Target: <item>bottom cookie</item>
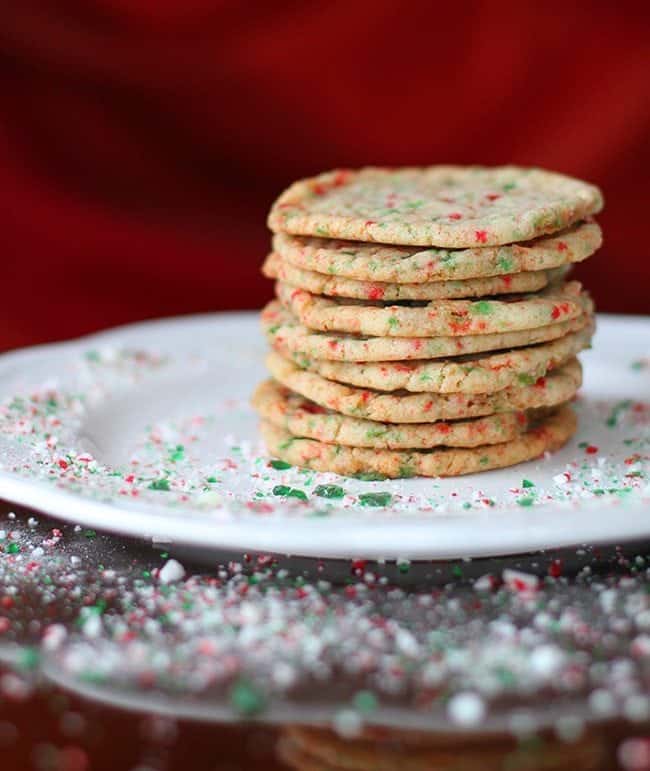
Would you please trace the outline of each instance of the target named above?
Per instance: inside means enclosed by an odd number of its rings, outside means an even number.
[[[297,437],[265,420],[261,421],[261,432],[269,453],[293,465],[348,476],[364,473],[373,473],[392,478],[419,476],[428,477],[455,476],[511,466],[537,458],[547,451],[553,451],[563,446],[577,430],[577,419],[571,407],[564,406],[516,438],[499,444],[481,446],[469,449],[451,448],[428,450],[381,450],[328,444],[312,439]]]
[[[597,731],[586,732],[580,739],[571,743],[565,743],[551,736],[540,737],[537,742],[519,743],[509,737],[496,737],[472,739],[465,735],[462,741],[454,741],[451,736],[431,737],[428,742],[420,739],[413,743],[407,732],[386,730],[382,741],[369,738],[343,739],[330,730],[293,726],[285,730],[279,748],[280,756],[292,768],[302,771],[442,771],[499,771],[512,768],[518,771],[559,771],[570,768],[585,770],[602,768],[605,757],[605,745]]]

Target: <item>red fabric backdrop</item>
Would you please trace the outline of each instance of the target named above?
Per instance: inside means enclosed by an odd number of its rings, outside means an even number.
[[[0,348],[81,334],[105,326],[143,318],[195,311],[259,307],[272,291],[257,272],[268,243],[264,217],[273,198],[293,179],[336,166],[453,162],[536,164],[583,177],[603,187],[608,206],[600,218],[607,244],[579,273],[603,310],[650,312],[650,245],[647,208],[650,112],[648,50],[650,19],[646,3],[405,3],[394,0],[261,4],[192,0],[24,0],[0,4],[0,241],[3,258]]]

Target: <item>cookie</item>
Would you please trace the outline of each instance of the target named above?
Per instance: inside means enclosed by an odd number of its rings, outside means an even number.
[[[464,419],[500,413],[556,406],[572,399],[581,385],[582,369],[577,359],[572,359],[562,366],[530,385],[508,388],[493,393],[479,394],[449,393],[411,393],[399,391],[389,393],[352,387],[328,380],[316,374],[302,370],[293,363],[273,351],[267,356],[266,365],[272,375],[278,382],[316,404],[342,414],[383,423],[427,423],[442,420]]]
[[[423,301],[453,299],[531,292],[545,288],[548,284],[560,280],[569,268],[563,267],[554,269],[463,280],[445,281],[406,284],[363,281],[319,273],[301,268],[283,260],[277,253],[270,253],[261,269],[266,277],[279,280],[314,294],[374,301],[391,301],[410,300]]]
[[[508,387],[532,384],[545,374],[563,364],[590,345],[595,326],[592,318],[584,317],[585,325],[581,330],[570,333],[554,341],[498,352],[481,357],[467,356],[444,360],[387,362],[341,362],[307,358],[299,354],[294,360],[300,367],[330,380],[359,387],[384,391],[405,390],[411,392],[427,392],[444,393],[461,392],[469,394],[495,392]],[[290,358],[289,352],[279,347],[277,351]]]
[[[520,347],[557,339],[584,326],[586,318],[582,317],[529,330],[477,335],[403,338],[399,337],[365,337],[342,334],[329,334],[311,330],[303,325],[277,301],[272,301],[263,310],[261,316],[262,327],[271,345],[304,357],[340,361],[391,361],[432,359]],[[593,310],[593,304],[588,298],[584,298],[586,313],[590,314]]]
[[[557,450],[565,444],[576,431],[577,421],[572,408],[564,406],[513,440],[493,445],[485,445],[469,449],[451,448],[424,450],[394,450],[347,447],[337,444],[329,444],[312,439],[297,437],[265,420],[261,421],[261,434],[270,454],[293,465],[321,472],[332,472],[346,476],[362,473],[375,473],[391,479],[416,476],[431,477],[455,476],[511,466],[537,458],[545,452]]]
[[[330,729],[302,726],[290,726],[285,731],[279,746],[280,754],[290,767],[307,771],[433,771],[502,771],[507,767],[519,771],[565,771],[570,768],[592,771],[603,768],[606,755],[606,744],[597,729],[585,730],[581,737],[570,742],[564,742],[551,735],[539,736],[536,742],[517,742],[516,738],[508,736],[482,736],[476,732],[459,734],[432,734],[426,739],[418,737],[414,740],[412,732],[383,728],[378,739],[365,735],[352,739],[340,737]]]
[[[262,418],[294,435],[313,439],[330,444],[381,449],[430,449],[436,447],[473,447],[504,442],[515,438],[524,431],[536,416],[525,411],[509,412],[478,418],[448,422],[397,424],[380,423],[343,415],[316,404],[272,380],[268,380],[259,385],[252,398],[252,403]]]
[[[512,274],[529,271],[546,270],[583,261],[594,253],[602,244],[602,234],[598,224],[584,221],[552,236],[545,236],[528,242],[511,244],[499,247],[476,247],[460,250],[428,249],[296,236],[278,232],[273,238],[273,249],[285,262],[300,268],[339,277],[364,281],[389,282],[401,284],[422,283]]]
[[[548,288],[537,294],[511,296],[506,299],[454,300],[441,300],[428,303],[405,303],[388,305],[375,302],[322,297],[281,282],[276,282],[276,292],[279,302],[305,326],[313,330],[327,332],[331,331],[377,337],[439,337],[493,334],[533,329],[574,319],[582,315],[589,300],[580,283],[575,280]]]
[[[483,167],[434,166],[421,168],[372,168],[333,171],[293,183],[274,203],[268,219],[270,230],[300,235],[348,239],[356,241],[460,248],[508,244],[559,231],[599,211],[603,204],[602,193],[594,186],[567,176],[539,169],[510,166],[489,168]]]

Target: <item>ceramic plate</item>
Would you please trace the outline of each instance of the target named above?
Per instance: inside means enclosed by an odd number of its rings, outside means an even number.
[[[284,467],[265,455],[248,401],[256,382],[265,376],[262,363],[265,347],[255,313],[238,313],[179,318],[122,327],[76,341],[13,352],[0,357],[0,497],[88,527],[175,542],[180,546],[345,558],[432,559],[510,554],[554,547],[650,537],[650,318],[601,316],[593,350],[584,353],[585,384],[576,406],[580,421],[579,433],[566,448],[548,457],[508,469],[446,480],[364,481]],[[322,498],[322,485],[336,485],[339,498]]]

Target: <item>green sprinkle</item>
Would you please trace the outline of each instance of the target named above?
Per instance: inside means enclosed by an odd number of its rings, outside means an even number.
[[[452,575],[456,578],[461,578],[463,577],[463,573],[462,568],[458,565],[454,565],[451,571]]]
[[[291,497],[296,498],[300,500],[306,501],[308,500],[307,496],[305,492],[301,490],[293,487],[287,495],[287,497]]]
[[[21,650],[17,663],[20,668],[24,670],[32,670],[36,669],[40,661],[40,654],[37,648],[29,646]]]
[[[100,361],[100,354],[95,350],[88,350],[90,351],[86,351],[84,355],[87,361],[96,362]]]
[[[177,445],[170,453],[169,458],[171,462],[175,462],[180,461],[184,459],[184,453],[185,451],[183,445]]]
[[[500,269],[506,272],[512,272],[513,264],[512,260],[506,257],[499,257],[497,264]]]
[[[206,479],[206,482],[210,483],[210,484],[218,482],[218,480],[216,477],[212,476],[208,476]]]
[[[472,303],[470,307],[472,312],[481,315],[487,315],[491,314],[493,310],[491,302],[483,300],[476,302]]]
[[[535,484],[531,481],[527,479],[523,479],[522,482],[522,488],[526,489],[535,487]]]
[[[16,554],[20,552],[21,548],[19,544],[14,542],[13,542],[8,545],[7,550],[8,554]]]
[[[519,383],[523,385],[532,385],[537,381],[534,377],[526,373],[520,373],[517,377]]]
[[[416,475],[415,469],[407,464],[405,464],[400,466],[399,471],[399,477],[404,478],[410,478]]]
[[[337,485],[326,484],[322,485],[319,485],[314,489],[313,494],[324,498],[335,499],[344,497],[345,493],[344,489]]]
[[[410,562],[408,561],[402,561],[397,564],[398,569],[400,573],[405,574],[409,572],[410,570]]]
[[[230,702],[234,710],[239,714],[246,717],[254,716],[262,712],[265,706],[265,698],[263,693],[251,683],[245,680],[239,680],[232,687],[230,693]]]
[[[517,500],[517,504],[523,507],[531,507],[534,503],[534,498],[531,496],[525,496],[527,497],[522,497],[518,499]]]
[[[375,493],[366,493],[360,494],[358,499],[360,504],[363,506],[376,506],[380,507],[389,505],[392,501],[392,494],[388,492],[379,492]]]
[[[502,186],[502,190],[505,192],[508,192],[516,188],[516,183],[514,182],[509,182],[511,183],[507,183]]]
[[[496,674],[502,685],[508,688],[516,685],[517,680],[513,673],[508,669],[501,666],[496,669]]]
[[[283,485],[275,485],[272,490],[273,495],[278,496],[286,496],[290,492],[291,488],[287,486]]]
[[[148,485],[148,489],[159,491],[169,491],[170,489],[169,481],[166,479],[158,479],[153,481]]]
[[[462,504],[463,509],[468,509],[472,508],[472,504],[469,502],[467,501]]]
[[[91,539],[95,538],[97,534],[95,530],[89,529],[88,529],[84,532],[84,536],[89,539]]]
[[[363,481],[383,481],[388,478],[384,475],[376,472],[362,472],[355,475],[354,474],[354,478]]]
[[[268,328],[268,333],[272,335],[276,334],[279,329],[280,329],[281,325],[279,324],[275,324]]]
[[[580,442],[578,446],[580,449],[584,449],[589,446],[589,443],[585,441],[581,442]]]
[[[631,406],[631,400],[623,400],[615,405],[612,410],[605,422],[608,427],[615,427],[618,423],[620,417],[623,412]]]
[[[371,429],[366,432],[366,438],[371,439],[378,438],[384,436],[388,432],[388,428],[384,427],[384,428],[375,429]]]
[[[399,326],[400,322],[399,321],[396,317],[392,316],[388,318],[388,321],[389,327],[393,329]]]
[[[282,460],[271,460],[269,464],[271,467],[277,470],[285,470],[291,468],[291,464],[288,463]]]

